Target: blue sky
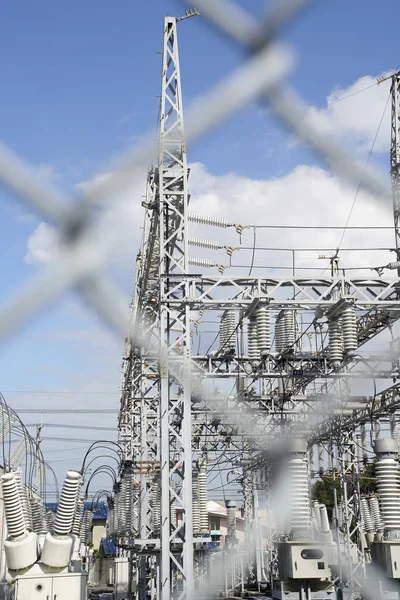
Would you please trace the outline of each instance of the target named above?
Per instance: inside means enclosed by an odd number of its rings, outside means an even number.
[[[167,13],[176,15],[186,7],[176,2],[155,0],[140,3],[124,0],[114,3],[101,0],[80,2],[56,3],[46,0],[35,3],[23,1],[4,4],[1,11],[0,68],[2,87],[0,102],[2,140],[34,167],[39,180],[49,180],[66,192],[74,191],[76,183],[89,181],[107,165],[108,160],[126,149],[156,124],[160,82],[163,17]],[[2,389],[7,390],[77,390],[68,397],[68,406],[101,402],[103,406],[117,405],[120,359],[123,341],[101,331],[96,318],[78,304],[75,296],[70,296],[3,347],[1,357]],[[397,31],[400,14],[400,6],[392,1],[379,6],[371,0],[337,0],[333,2],[319,2],[288,28],[283,37],[296,48],[298,63],[289,80],[315,109],[325,108],[327,96],[336,88],[347,89],[363,76],[376,76],[397,66]],[[318,166],[318,161],[299,145],[290,144],[290,137],[269,113],[253,104],[188,151],[190,161],[203,164],[211,175],[220,176],[230,172],[252,180],[284,177],[299,165]],[[179,34],[184,99],[186,106],[240,63],[243,56],[241,50],[209,28],[205,18],[197,18],[181,24]],[[33,276],[39,267],[25,261],[28,240],[41,220],[26,207],[18,204],[5,192],[0,193],[1,238],[0,243],[1,288],[4,298],[28,277]],[[56,393],[52,396],[5,392],[6,397],[13,406],[66,404],[65,396]],[[128,264],[119,277],[126,292],[132,288],[134,263],[137,247],[136,241],[126,259]],[[253,0],[242,0],[240,5],[255,14],[266,3]],[[385,148],[374,157],[387,170],[388,158]],[[376,112],[370,114],[376,125],[382,108],[377,100]],[[354,148],[361,158],[366,154],[365,146]],[[43,447],[58,453],[59,448],[49,443]],[[370,91],[356,97],[367,101]],[[91,394],[100,388],[102,396]]]

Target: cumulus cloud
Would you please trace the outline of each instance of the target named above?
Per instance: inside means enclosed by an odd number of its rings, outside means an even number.
[[[24,260],[30,264],[46,264],[53,260],[59,249],[59,241],[57,231],[54,227],[45,222],[40,222],[35,230],[28,239],[27,244],[27,251]]]
[[[382,118],[382,123],[374,147],[374,152],[388,152],[390,141],[390,102],[388,102],[390,86],[390,80],[376,86],[376,77],[368,75],[360,78],[346,88],[337,87],[327,97],[325,107],[311,107],[310,112],[320,127],[328,135],[333,135],[356,148],[361,152],[368,152],[371,147]]]
[[[288,224],[345,227],[355,196],[355,189],[327,170],[317,166],[299,165],[289,173],[279,177],[257,180],[231,173],[215,176],[203,164],[195,163],[191,165],[190,187],[191,195],[190,212],[226,218],[243,225],[263,224],[268,225]],[[388,82],[376,87],[374,76],[364,76],[346,88],[337,88],[327,98],[327,106],[323,108],[314,107],[310,109],[328,134],[335,134],[354,143],[360,153],[369,147],[374,137],[388,97]],[[120,268],[132,270],[135,255],[139,247],[143,217],[141,202],[145,187],[146,172],[132,174],[131,185],[112,191],[108,206],[100,214],[98,230],[99,241],[109,246],[114,263]],[[336,248],[342,237],[342,231],[266,229],[257,231],[257,245],[279,248],[310,247],[317,249],[314,254],[298,252],[296,258],[298,268],[312,267],[313,261],[318,261],[318,250]],[[216,237],[216,241],[242,249],[234,252],[233,264],[249,264],[253,252],[242,250],[253,245],[252,229],[246,229],[240,239],[233,229],[221,229],[190,224],[190,235],[194,237]],[[392,226],[392,206],[381,203],[362,190],[358,196],[350,223],[360,226],[379,225]],[[56,237],[54,229],[42,222],[28,240],[27,262],[44,264],[56,253]],[[393,242],[387,232],[379,231],[366,233],[361,230],[346,232],[342,247],[390,246]],[[376,266],[385,264],[393,257],[387,253],[345,252],[343,256],[343,267],[350,268],[366,265]],[[291,266],[290,252],[256,252],[254,265],[256,269],[262,266]],[[109,171],[77,185],[78,191],[90,192],[108,181],[113,173]],[[375,144],[375,151],[388,150],[390,106]],[[191,247],[191,255],[205,257],[226,265],[230,263],[223,250],[218,253]],[[325,268],[322,261],[314,262],[314,270]],[[357,91],[372,86],[361,94]]]

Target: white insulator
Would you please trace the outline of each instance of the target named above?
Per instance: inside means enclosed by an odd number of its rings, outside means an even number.
[[[125,487],[124,502],[125,527],[125,531],[128,533],[132,532],[133,526],[133,511],[132,513],[133,505],[133,475],[128,472],[124,473],[123,482]]]
[[[225,247],[221,244],[221,243],[210,240],[206,240],[197,238],[189,238],[188,241],[189,244],[194,246],[207,248],[214,249],[221,249]]]
[[[318,467],[319,473],[323,473],[324,469],[324,449],[323,445],[319,443],[317,446],[318,450]]]
[[[258,361],[260,356],[259,351],[258,345],[257,326],[255,318],[251,317],[248,323],[248,353],[250,361]]]
[[[32,519],[33,527],[33,531],[38,534],[46,534],[48,530],[46,519],[46,515],[44,506],[43,501],[39,498],[32,498],[31,501]]]
[[[277,353],[281,353],[283,351],[285,343],[285,323],[284,314],[280,313],[276,319],[275,330],[275,349]]]
[[[80,539],[85,545],[89,545],[92,528],[93,514],[92,510],[87,509],[84,514],[81,524],[80,533]]]
[[[198,478],[197,473],[192,473],[192,511],[193,529],[193,533],[195,536],[200,534],[200,507],[199,503],[198,482]]]
[[[318,530],[322,529],[321,528],[321,520],[320,505],[318,501],[314,501],[312,507],[312,517]]]
[[[379,494],[379,502],[382,518],[384,524],[385,532],[396,531],[400,531],[400,467],[397,461],[397,443],[391,439],[380,439],[375,441],[375,449],[378,459],[376,463],[376,475],[377,487]]]
[[[14,473],[8,473],[1,476],[3,496],[8,533],[11,538],[18,538],[24,535],[26,531],[25,523],[20,495],[19,496],[18,484]]]
[[[227,337],[226,342],[228,349],[236,349],[236,315],[234,310],[226,310],[226,333]]]
[[[74,471],[68,471],[66,475],[57,509],[54,525],[54,533],[57,535],[67,535],[71,532],[78,494],[81,481],[81,477],[79,473]]]
[[[293,347],[295,340],[295,325],[294,312],[291,310],[285,310],[284,315],[285,342],[285,348],[289,348]]]
[[[343,359],[343,346],[341,324],[339,318],[333,318],[328,322],[329,342],[329,357],[333,364],[335,368],[339,367]]]
[[[306,461],[302,458],[294,458],[289,460],[287,465],[286,474],[290,483],[289,498],[289,519],[291,531],[306,530],[310,529],[311,523],[311,516],[310,505],[309,488],[308,467]]]
[[[206,225],[210,225],[222,227],[224,228],[233,226],[233,224],[224,219],[216,217],[212,217],[207,215],[189,214],[189,221],[198,223]]]
[[[396,262],[391,262],[385,267],[388,269],[394,270],[395,269],[399,269],[400,267],[400,261],[394,261]]]
[[[53,532],[54,520],[54,512],[50,509],[46,509],[46,521],[47,529],[49,532]]]
[[[227,536],[232,539],[236,537],[236,503],[233,501],[226,501],[227,517]]]
[[[258,348],[261,356],[264,356],[269,353],[271,348],[270,329],[270,321],[268,308],[265,306],[260,306],[256,311],[256,322],[257,332]]]
[[[372,496],[369,500],[370,510],[372,518],[374,523],[374,527],[376,531],[383,531],[384,529],[384,524],[382,520],[379,504],[378,498],[376,496]]]
[[[155,534],[160,533],[161,517],[161,499],[160,486],[158,482],[154,482],[152,489],[151,500],[151,504],[153,520],[153,529]]]
[[[214,262],[206,259],[196,258],[194,257],[189,259],[189,264],[194,265],[192,266],[207,267],[215,267],[219,266]]]
[[[361,498],[361,514],[366,533],[367,532],[369,533],[375,531],[375,525],[373,517],[371,513],[370,506],[367,498]]]
[[[17,481],[24,516],[25,524],[27,530],[32,531],[33,529],[32,515],[31,506],[30,502],[28,502],[27,491],[26,487],[22,480],[20,468],[15,473],[15,477]]]
[[[358,346],[357,328],[356,313],[354,305],[347,305],[343,310],[341,315],[341,319],[343,340],[343,344],[344,352],[351,352],[356,350]]]
[[[79,536],[80,534],[80,529],[82,516],[83,504],[82,500],[78,499],[76,505],[72,528],[72,533],[75,535]]]
[[[207,496],[208,498],[207,489],[207,474],[206,470],[200,470],[198,477],[199,503],[200,515],[200,528],[202,534],[207,533],[209,528],[208,523]]]
[[[329,521],[327,512],[327,508],[326,505],[322,504],[319,506],[320,512],[321,527],[321,532],[326,533],[330,531]]]

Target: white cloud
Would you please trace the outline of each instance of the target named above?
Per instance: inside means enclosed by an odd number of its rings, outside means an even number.
[[[259,224],[304,224],[345,226],[354,198],[355,190],[330,172],[317,166],[299,165],[289,173],[279,177],[256,180],[230,173],[219,176],[212,175],[203,164],[195,163],[191,165],[190,189],[192,196],[190,210],[201,214],[220,216],[244,225]],[[366,75],[347,88],[337,88],[327,97],[327,108],[313,107],[311,110],[328,135],[335,133],[343,139],[355,143],[358,152],[363,152],[371,145],[388,96],[388,82],[359,93],[354,93],[375,83],[376,79]],[[145,172],[132,174],[132,181],[128,188],[113,189],[108,207],[102,211],[98,229],[99,240],[111,248],[112,259],[119,269],[132,271],[135,256],[138,250],[144,211],[141,207],[141,197],[145,190]],[[296,247],[335,248],[341,240],[342,231],[265,230],[257,232],[257,245],[280,247]],[[380,203],[368,194],[360,191],[349,225],[392,225],[391,207]],[[54,229],[42,222],[29,239],[26,260],[32,263],[46,263],[56,252],[56,237]],[[189,235],[208,238],[217,236],[217,240],[233,246],[252,246],[252,232],[246,229],[241,240],[234,231],[200,226],[191,224]],[[364,231],[348,231],[342,246],[362,247],[366,245],[391,245],[387,232],[371,232],[366,236]],[[382,255],[351,252],[343,255],[343,266],[352,267],[367,264],[385,264],[393,257],[387,253]],[[387,149],[389,144],[389,125],[390,107],[388,107],[375,147],[378,152]],[[256,265],[262,260],[265,265],[279,264],[284,259],[284,265],[290,264],[290,254],[257,253]],[[83,192],[94,191],[99,184],[106,184],[113,172],[97,175],[92,180],[77,184],[77,189]],[[298,266],[311,266],[318,254],[298,253]],[[243,264],[249,262],[250,254],[242,251],[234,254],[233,262]],[[191,247],[191,255],[214,258],[217,254]],[[218,261],[228,264],[228,257],[220,250]],[[320,261],[314,263],[316,268],[327,264]]]
[[[53,260],[57,253],[59,248],[59,242],[56,228],[42,221],[28,239],[27,244],[27,251],[24,260],[30,264],[46,264]]]
[[[329,135],[341,138],[345,142],[363,152],[368,152],[371,148],[386,106],[386,110],[374,148],[374,152],[388,152],[390,141],[390,102],[388,103],[390,80],[386,81],[380,85],[376,85],[376,77],[368,75],[358,79],[352,84],[345,88],[338,87],[328,95],[325,108],[313,107],[309,111],[315,118],[320,127]]]

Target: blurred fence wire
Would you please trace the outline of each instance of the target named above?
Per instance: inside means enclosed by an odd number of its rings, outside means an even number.
[[[144,184],[142,176],[154,153],[153,135],[149,134],[143,142],[110,166],[105,177],[97,177],[95,184],[75,198],[65,199],[58,190],[38,183],[32,171],[23,161],[4,146],[0,145],[0,180],[13,194],[58,228],[61,242],[61,249],[49,266],[13,294],[0,308],[0,340],[3,341],[58,300],[68,290],[75,289],[88,304],[100,315],[104,322],[125,336],[128,330],[128,315],[123,294],[105,272],[110,248],[97,232],[99,208],[105,209],[128,189],[132,194],[132,180],[137,191],[141,190]],[[234,41],[243,51],[243,62],[234,72],[219,82],[196,103],[186,117],[186,135],[188,144],[196,141],[250,102],[257,100],[268,105],[273,112],[296,137],[313,150],[341,176],[357,187],[361,179],[364,187],[378,198],[388,200],[390,193],[387,183],[370,167],[366,173],[362,165],[323,132],[313,118],[308,106],[290,87],[287,80],[295,60],[295,50],[277,39],[283,28],[298,17],[305,8],[312,10],[313,0],[279,0],[270,4],[257,19],[229,0],[197,0],[196,7],[220,35]]]

